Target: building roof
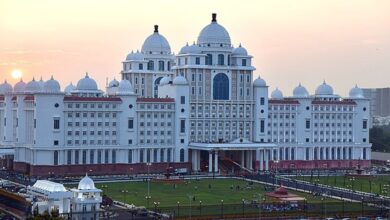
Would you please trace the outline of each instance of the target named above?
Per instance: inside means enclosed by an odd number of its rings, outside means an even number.
[[[63,184],[57,183],[51,181],[45,180],[37,180],[33,187],[46,191],[51,192],[65,192],[67,191]]]
[[[291,99],[270,99],[269,102],[269,104],[298,104],[296,105],[300,104],[299,101]]]
[[[319,104],[328,105],[326,104],[335,105],[356,105],[356,102],[352,100],[348,99],[344,99],[339,101],[335,100],[314,100],[313,99],[312,104]]]
[[[65,96],[64,99],[64,101],[72,101],[89,102],[111,102],[120,102],[122,101],[120,97],[89,97],[71,96]]]
[[[140,97],[142,98],[137,98],[137,102],[162,102],[167,103],[165,102],[173,103],[174,101],[174,99],[172,98],[144,98]]]

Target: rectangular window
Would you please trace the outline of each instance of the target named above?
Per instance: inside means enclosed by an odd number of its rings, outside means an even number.
[[[54,144],[53,142],[54,146],[58,146],[59,145],[59,141],[58,140],[54,140]]]
[[[60,119],[59,118],[55,118],[54,121],[54,130],[56,130],[60,129]]]
[[[196,57],[195,62],[196,65],[200,65],[200,57]]]
[[[367,129],[367,120],[363,120],[363,126],[362,124],[363,129]]]
[[[260,133],[264,133],[265,129],[265,122],[263,118],[260,122]]]
[[[139,70],[143,70],[143,64],[141,64],[143,63],[139,64]]]
[[[132,119],[128,119],[128,129],[133,129],[134,127],[134,120]]]
[[[72,151],[70,150],[68,150],[67,153],[67,164],[71,164],[72,155]]]
[[[242,66],[246,66],[247,64],[247,60],[246,59],[242,59]]]
[[[310,120],[306,120],[306,124],[305,122],[306,126],[305,125],[306,129],[310,129]]]
[[[181,102],[181,104],[185,104],[185,96],[181,96],[180,98]]]
[[[181,133],[185,133],[185,120],[180,120],[180,131]]]
[[[265,99],[266,98],[262,97],[260,99],[260,105],[265,105]]]

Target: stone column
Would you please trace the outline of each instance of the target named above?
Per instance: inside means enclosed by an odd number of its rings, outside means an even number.
[[[250,152],[250,154],[249,157],[250,155],[249,162],[249,169],[253,170],[253,150],[248,151]]]
[[[214,170],[217,174],[219,172],[218,163],[218,151],[215,151],[214,158]]]
[[[243,149],[241,152],[241,167],[245,167],[245,152]]]
[[[208,166],[209,170],[209,173],[212,173],[213,171],[213,156],[211,151],[209,151],[209,168]]]
[[[269,150],[265,150],[265,170],[268,171],[269,169],[269,158],[270,154]]]
[[[260,150],[260,159],[259,157],[260,168],[259,166],[260,171],[263,171],[264,169],[264,150]]]

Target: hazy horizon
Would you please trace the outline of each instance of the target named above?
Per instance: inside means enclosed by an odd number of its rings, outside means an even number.
[[[204,0],[194,1],[167,0],[149,1],[95,1],[91,0],[79,1],[72,0],[68,1],[22,1],[0,0],[0,83],[6,79],[13,84],[18,80],[11,78],[11,72],[16,69],[20,69],[26,82],[34,78],[48,80],[52,74],[61,84],[62,89],[72,81],[74,85],[87,71],[96,81],[103,91],[107,77],[119,79],[123,61],[128,53],[141,49],[143,42],[153,31],[153,25],[158,24],[160,33],[167,38],[173,52],[177,54],[181,47],[196,40],[201,29],[210,23],[212,12],[218,13],[218,23],[224,26],[229,33],[234,46],[243,45],[253,57],[253,64],[257,69],[254,73],[255,78],[259,75],[264,78],[272,91],[277,87],[283,91],[284,95],[292,95],[292,89],[300,83],[312,93],[323,80],[332,85],[336,93],[345,96],[354,85],[365,88],[390,86],[390,1],[357,0],[303,1],[208,1]]]

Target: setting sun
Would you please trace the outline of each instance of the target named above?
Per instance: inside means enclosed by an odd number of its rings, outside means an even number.
[[[19,70],[13,70],[13,72],[11,74],[14,79],[18,79],[22,77],[22,72]]]

